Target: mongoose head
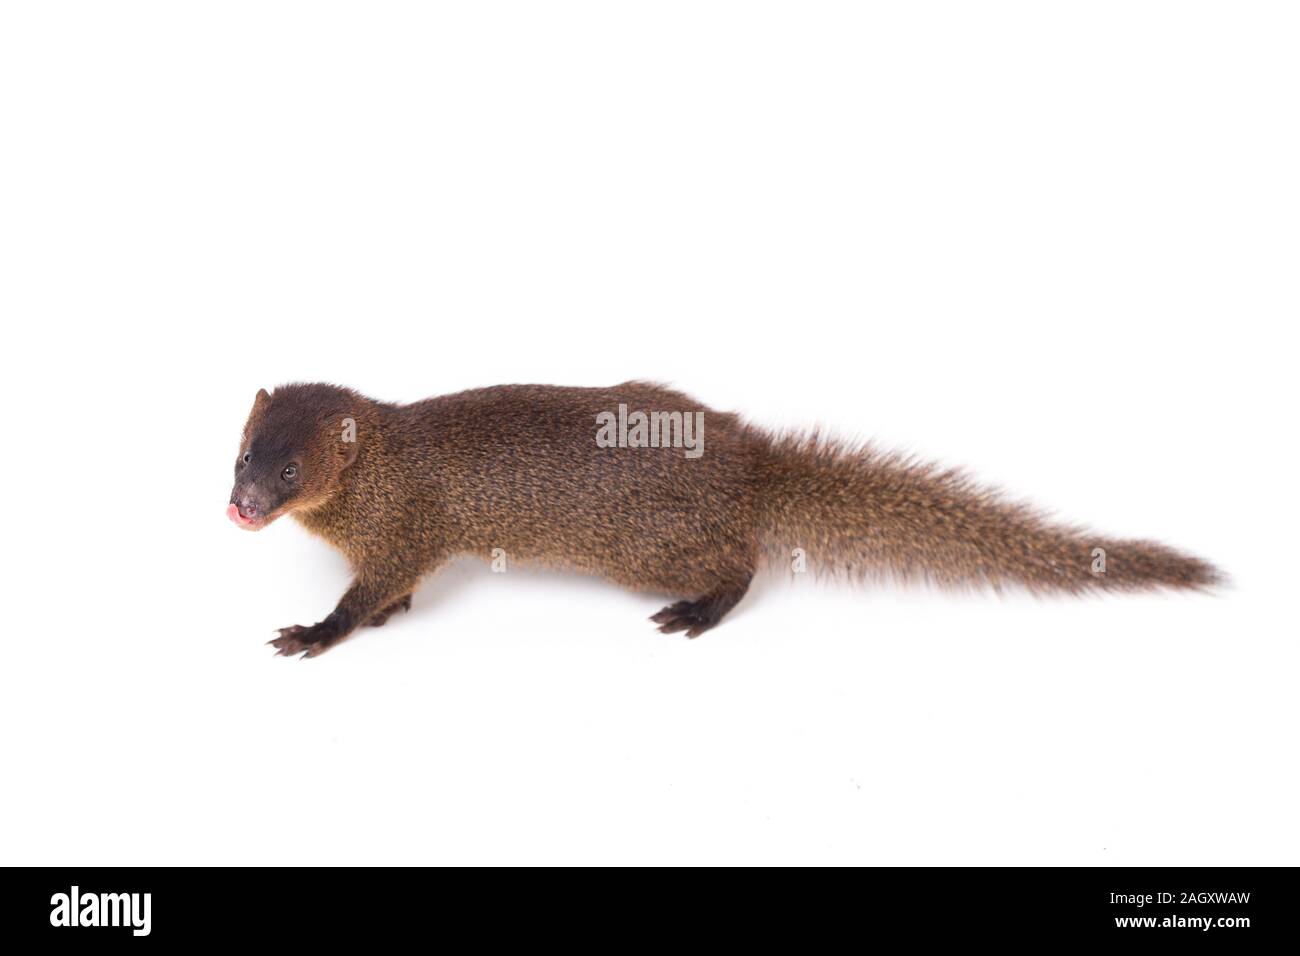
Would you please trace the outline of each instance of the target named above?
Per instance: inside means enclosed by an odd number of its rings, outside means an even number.
[[[259,530],[286,513],[321,507],[339,490],[345,471],[357,457],[357,422],[348,414],[352,392],[327,385],[290,385],[277,388],[273,394],[260,389],[245,427],[235,467],[235,477],[226,516],[242,529]]]

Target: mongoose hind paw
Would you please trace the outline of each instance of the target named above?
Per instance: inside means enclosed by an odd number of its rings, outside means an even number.
[[[659,630],[664,633],[672,633],[685,630],[687,638],[694,638],[713,627],[739,602],[746,592],[749,582],[748,578],[740,582],[719,588],[693,601],[680,601],[666,607],[649,619],[660,625]]]
[[[664,633],[673,633],[685,630],[687,638],[695,638],[716,624],[718,619],[708,620],[701,607],[702,602],[681,601],[664,608],[649,619],[660,625],[658,630]]]

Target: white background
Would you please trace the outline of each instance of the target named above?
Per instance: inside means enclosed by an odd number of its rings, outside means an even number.
[[[4,620],[0,680],[0,861],[25,864],[460,863],[1298,864],[1295,379],[1300,158],[1296,9],[1267,3],[657,3],[639,4],[13,3],[0,14],[0,310],[4,323]],[[768,425],[816,424],[949,461],[1104,532],[1161,538],[1216,560],[1236,581],[1223,595],[1041,600],[768,581],[703,639],[660,635],[645,618],[664,602],[584,579],[458,564],[424,585],[411,612],[310,662],[272,658],[271,629],[323,618],[348,583],[344,561],[290,520],[248,535],[223,516],[240,430],[256,389],[294,380],[334,380],[393,401],[502,382],[608,385],[633,377],[660,379]]]

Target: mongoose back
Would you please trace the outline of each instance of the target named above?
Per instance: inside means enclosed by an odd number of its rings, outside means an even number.
[[[957,471],[813,436],[776,436],[658,385],[631,382],[609,388],[497,385],[399,406],[369,399],[352,390],[327,384],[295,384],[259,391],[244,429],[227,514],[238,526],[255,531],[288,513],[343,552],[353,566],[355,578],[333,611],[316,625],[284,627],[271,643],[283,655],[316,656],[362,625],[380,625],[398,609],[407,609],[419,580],[456,555],[469,554],[564,567],[604,577],[633,589],[663,592],[681,598],[651,617],[661,631],[694,637],[715,625],[745,595],[754,574],[765,562],[787,565],[797,548],[810,571],[853,578],[922,579],[947,587],[1021,587],[1034,591],[1203,589],[1222,580],[1213,565],[1157,543],[1109,538],[1053,522],[1031,507],[1008,500]]]

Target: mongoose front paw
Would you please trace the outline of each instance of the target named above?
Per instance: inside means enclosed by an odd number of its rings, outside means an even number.
[[[314,657],[324,652],[330,646],[316,626],[309,627],[294,625],[289,627],[281,628],[278,632],[280,636],[266,643],[277,648],[277,656],[293,656],[301,653],[305,657]]]

